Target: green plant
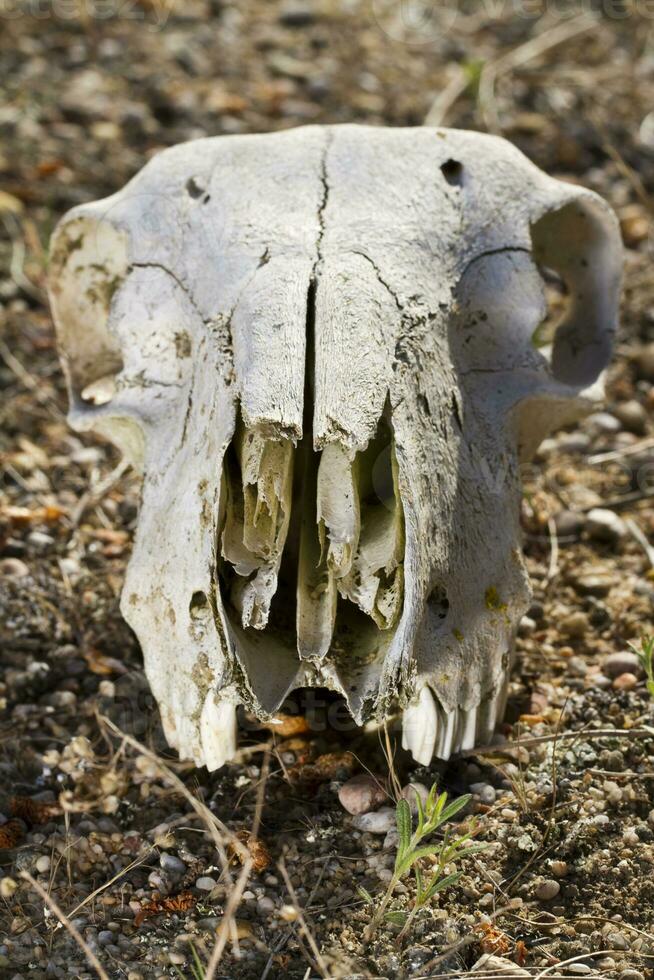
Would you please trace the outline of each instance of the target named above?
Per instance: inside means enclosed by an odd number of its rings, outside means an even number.
[[[641,638],[641,644],[640,648],[632,643],[628,644],[638,657],[641,665],[646,675],[646,685],[650,696],[654,697],[654,635],[643,635]]]
[[[186,978],[182,972],[176,967],[176,971],[181,980],[205,980],[205,968],[201,961],[195,946],[191,943],[191,948],[193,960],[190,968],[191,972],[190,978]]]
[[[410,805],[406,799],[400,799],[396,806],[396,821],[399,840],[392,877],[375,913],[364,933],[364,941],[368,942],[384,918],[402,926],[400,937],[405,935],[418,911],[422,908],[438,893],[458,880],[462,872],[445,873],[448,866],[459,858],[479,852],[486,847],[482,844],[467,844],[477,831],[476,825],[460,836],[452,836],[447,828],[441,841],[428,844],[421,843],[449,821],[467,805],[471,797],[467,794],[447,804],[447,793],[438,794],[436,783],[431,789],[424,804],[416,791],[417,823],[414,831]],[[416,896],[409,914],[400,911],[386,911],[397,885],[413,869],[416,881]],[[422,859],[430,857],[436,859],[427,875],[421,865]],[[368,904],[374,905],[375,901],[370,894],[363,889],[358,890]]]

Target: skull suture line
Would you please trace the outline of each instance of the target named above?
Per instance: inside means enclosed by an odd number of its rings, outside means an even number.
[[[357,724],[404,707],[404,744],[422,764],[490,737],[502,707],[515,625],[529,604],[529,588],[519,548],[519,464],[552,428],[575,419],[596,401],[611,347],[619,290],[621,248],[614,215],[594,193],[546,177],[508,142],[492,137],[448,130],[370,128],[350,125],[201,140],[160,153],[120,193],[67,214],[53,237],[51,297],[71,397],[70,424],[109,436],[144,473],[139,523],[121,605],[143,648],[147,675],[160,707],[167,737],[183,756],[216,769],[235,753],[237,705],[266,718],[297,687],[325,687],[341,693]],[[548,353],[533,343],[546,309],[540,266],[558,272],[569,291],[568,310]]]

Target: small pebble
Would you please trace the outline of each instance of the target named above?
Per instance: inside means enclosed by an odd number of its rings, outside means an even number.
[[[627,673],[638,674],[640,670],[640,662],[638,656],[634,653],[630,651],[622,651],[609,654],[604,659],[602,665],[603,672],[611,678],[615,678],[622,674]]]
[[[624,934],[618,931],[612,931],[607,934],[606,937],[607,946],[613,949],[625,951],[625,950],[629,950],[630,946],[628,939]]]
[[[402,798],[408,800],[413,814],[417,812],[417,805],[416,796],[418,796],[424,806],[428,797],[429,791],[427,787],[420,783],[416,782],[412,782],[403,787],[401,793]]]
[[[97,939],[99,944],[103,946],[113,943],[114,938],[113,933],[109,930],[101,930],[98,934]]]
[[[562,539],[578,537],[582,530],[585,524],[585,515],[574,511],[564,509],[556,513],[553,518],[558,537]]]
[[[216,885],[216,881],[212,877],[206,876],[201,876],[196,880],[195,885],[196,888],[202,891],[211,891]]]
[[[588,512],[587,519],[586,528],[590,537],[598,541],[615,543],[627,535],[627,528],[622,519],[614,512],[610,510],[602,508],[596,508]]]
[[[588,975],[593,972],[591,967],[586,964],[582,962],[568,964],[566,968],[567,972],[576,975]]]
[[[621,427],[619,420],[612,414],[605,412],[593,413],[587,417],[584,423],[584,428],[597,433],[613,434],[619,431]]]
[[[569,638],[580,638],[585,635],[589,627],[588,615],[580,611],[576,611],[562,618],[559,624],[560,633]]]
[[[0,576],[4,576],[8,578],[22,578],[29,575],[29,567],[23,562],[17,558],[8,557],[0,560]]]
[[[375,834],[385,834],[390,830],[395,827],[395,810],[387,807],[374,812],[365,813],[355,816],[352,822],[356,829]]]
[[[613,686],[616,690],[628,691],[634,689],[638,684],[638,679],[633,673],[623,673],[614,679]]]
[[[347,812],[353,815],[365,814],[375,810],[387,800],[387,795],[384,790],[382,781],[368,774],[360,774],[346,781],[341,787],[338,794],[339,800],[341,804]]]
[[[186,961],[185,955],[179,952],[175,951],[168,952],[168,958],[171,964],[176,965],[184,965]]]
[[[535,892],[536,897],[544,901],[550,901],[558,895],[561,887],[558,881],[551,879],[546,879],[537,885]]]
[[[647,819],[650,826],[654,827],[654,809],[651,809],[649,813]]]
[[[35,866],[37,871],[42,874],[46,873],[50,870],[51,864],[51,860],[48,855],[44,855],[39,857],[37,861]]]
[[[275,903],[272,898],[267,896],[263,896],[258,900],[257,904],[257,908],[260,913],[264,915],[268,915],[274,912],[275,908]]]
[[[316,18],[316,11],[312,9],[310,5],[305,5],[292,4],[283,7],[279,13],[278,20],[282,25],[292,27],[304,27],[313,23]]]
[[[10,877],[4,877],[0,879],[0,897],[6,900],[11,898],[17,890],[18,886],[17,882]]]
[[[551,867],[552,873],[559,877],[563,877],[567,875],[568,871],[568,866],[567,862],[560,860],[553,860],[551,863]]]
[[[645,408],[639,401],[634,400],[630,400],[619,404],[614,408],[613,413],[627,431],[641,436],[645,433],[647,425],[647,414]]]
[[[480,798],[481,802],[489,805],[495,802],[496,796],[496,789],[491,785],[483,782],[470,784],[470,791]]]
[[[619,803],[622,799],[623,794],[620,786],[612,781],[608,780],[603,783],[603,789],[609,801],[613,803]]]
[[[187,869],[186,863],[176,856],[165,852],[160,855],[160,865],[163,870],[173,876],[178,876],[184,874]]]

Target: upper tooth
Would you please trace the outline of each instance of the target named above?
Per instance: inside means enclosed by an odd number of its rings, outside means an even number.
[[[455,732],[458,715],[458,709],[453,710],[445,713],[445,724],[443,727],[436,752],[438,757],[445,760],[449,759],[452,752]]]
[[[463,751],[469,750],[475,747],[476,739],[476,730],[478,706],[474,706],[466,711],[462,712],[463,716],[462,734],[460,744],[460,750]]]
[[[411,753],[416,762],[422,765],[427,765],[432,761],[438,728],[438,715],[436,705],[430,690],[424,685],[417,699],[408,706],[403,715],[403,729],[402,746]]]
[[[203,761],[209,771],[214,771],[232,759],[236,752],[237,746],[237,733],[236,704],[219,697],[211,691],[206,698],[202,711],[200,721],[200,733],[204,757]]]

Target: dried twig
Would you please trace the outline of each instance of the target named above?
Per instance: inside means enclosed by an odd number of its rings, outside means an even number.
[[[463,95],[470,84],[470,79],[463,66],[457,65],[455,73],[447,85],[434,99],[425,117],[423,125],[436,127],[444,125],[448,112],[459,98]]]
[[[649,542],[641,529],[633,519],[626,518],[624,522],[632,536],[644,551],[650,566],[654,568],[654,548]]]
[[[24,272],[24,265],[26,254],[26,249],[21,232],[19,220],[14,216],[6,212],[0,212],[0,217],[10,240],[12,244],[12,251],[10,263],[10,276],[14,283],[25,293],[40,304],[45,305],[48,301],[44,290],[32,283]]]
[[[514,743],[510,742],[487,746],[483,746],[462,752],[460,757],[468,757],[497,754],[507,754],[523,748],[565,739],[594,738],[624,738],[630,740],[641,738],[654,738],[654,728],[644,726],[637,729],[586,729],[579,731],[573,731],[557,733],[524,739]]]
[[[617,461],[626,456],[638,453],[647,449],[654,448],[654,437],[648,437],[630,445],[608,452],[606,452],[587,457],[586,462],[589,465],[602,465],[609,462]]]
[[[84,513],[90,506],[94,506],[100,502],[117,484],[129,469],[131,464],[128,460],[124,458],[119,463],[107,476],[94,487],[91,487],[80,499],[71,517],[72,527],[77,527]]]
[[[60,922],[72,936],[84,953],[90,964],[96,971],[100,980],[109,980],[109,976],[105,971],[92,950],[77,929],[60,908],[54,898],[46,892],[39,882],[34,879],[27,871],[21,871],[21,877],[29,883]]]

